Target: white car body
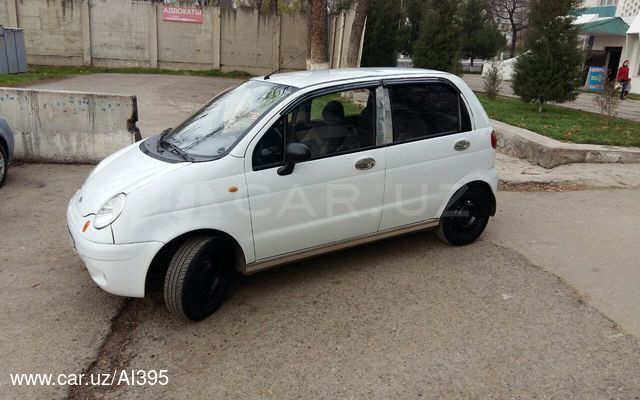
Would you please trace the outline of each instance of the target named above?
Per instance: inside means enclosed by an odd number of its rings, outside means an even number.
[[[387,68],[383,69],[349,69],[277,74],[269,77],[268,82],[298,88],[262,116],[225,156],[208,162],[167,162],[143,153],[140,142],[124,148],[101,162],[70,201],[67,212],[67,224],[77,252],[82,258],[93,280],[106,291],[120,296],[143,297],[150,267],[167,246],[194,232],[214,232],[230,239],[236,248],[236,269],[246,274],[306,257],[398,234],[436,226],[446,206],[456,191],[471,182],[480,182],[494,195],[497,187],[492,131],[488,117],[474,94],[458,76],[428,70]],[[369,83],[376,86],[377,134],[374,148],[298,163],[291,175],[279,176],[273,168],[253,171],[251,156],[258,141],[287,108],[311,93],[334,87],[346,88],[358,83]],[[398,144],[392,144],[392,116],[385,81],[443,82],[457,89],[470,117],[471,127],[469,131]],[[120,193],[127,195],[121,214],[105,228],[97,229],[94,225],[95,216],[107,201]],[[353,167],[360,159],[375,159],[375,165],[365,171]],[[468,147],[459,152],[453,148],[462,141]],[[252,80],[265,81],[264,76]]]

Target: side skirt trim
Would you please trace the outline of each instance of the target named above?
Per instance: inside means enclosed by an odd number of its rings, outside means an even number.
[[[439,219],[431,219],[426,221],[402,226],[348,239],[314,247],[294,252],[267,258],[246,265],[244,274],[249,275],[278,266],[314,257],[319,255],[333,252],[370,243],[375,241],[436,227],[439,225]]]

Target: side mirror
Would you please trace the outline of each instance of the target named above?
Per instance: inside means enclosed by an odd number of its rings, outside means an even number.
[[[307,161],[311,159],[311,150],[305,144],[301,143],[289,143],[286,148],[285,161],[285,165],[281,167],[277,170],[278,175],[283,176],[291,174],[293,172],[295,164],[301,162]]]

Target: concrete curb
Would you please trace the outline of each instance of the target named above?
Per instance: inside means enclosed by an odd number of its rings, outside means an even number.
[[[576,163],[640,163],[640,148],[632,148],[626,147],[568,143],[558,141],[522,128],[515,127],[499,121],[490,120],[498,136],[498,152],[515,157],[527,159],[531,163],[550,169],[560,165]]]

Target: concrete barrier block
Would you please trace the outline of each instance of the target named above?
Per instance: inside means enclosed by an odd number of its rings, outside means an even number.
[[[137,104],[135,96],[59,91],[6,88],[0,88],[0,115],[4,116],[14,132],[16,145],[15,152],[15,159],[30,162],[65,163],[96,163],[119,149],[141,139],[140,133],[136,126],[137,118]]]

